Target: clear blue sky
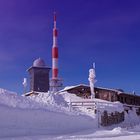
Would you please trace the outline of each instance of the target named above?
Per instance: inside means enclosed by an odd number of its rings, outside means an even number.
[[[57,26],[59,30],[59,75],[64,81],[64,85],[73,85],[81,83],[88,84],[88,71],[94,61],[96,64],[96,70],[97,80],[96,86],[99,86],[113,88],[121,88],[130,92],[134,90],[140,93],[140,7],[140,0],[1,0],[0,3],[0,87],[15,91],[22,94],[23,89],[21,80],[29,75],[26,71],[32,64],[33,60],[39,57],[43,58],[48,66],[51,67],[51,55],[52,39],[53,17],[53,11],[57,11]]]

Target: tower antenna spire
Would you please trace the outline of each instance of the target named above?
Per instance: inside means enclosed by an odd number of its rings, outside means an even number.
[[[54,10],[54,27],[56,30],[56,12]]]
[[[52,53],[52,78],[50,84],[50,90],[54,92],[58,91],[62,86],[62,81],[59,77],[58,79],[58,71],[59,73],[58,68],[58,58],[59,60],[58,51],[58,41],[57,43],[58,35],[58,31],[56,27],[56,12],[54,12],[54,19],[53,23],[54,21],[53,34],[53,38]]]

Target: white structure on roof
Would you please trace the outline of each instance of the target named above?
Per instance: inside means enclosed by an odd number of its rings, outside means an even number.
[[[96,83],[95,76],[96,78],[95,69],[95,63],[93,63],[93,68],[91,69],[89,69],[89,78],[88,78],[91,92],[91,98],[95,98],[94,87],[95,81]]]

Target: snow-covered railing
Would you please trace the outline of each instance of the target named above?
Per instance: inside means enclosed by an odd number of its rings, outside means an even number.
[[[140,106],[136,105],[133,105],[123,104],[124,107],[131,107],[140,108]]]
[[[71,112],[71,108],[79,108],[86,107],[87,108],[92,107],[94,110],[96,107],[96,102],[95,101],[91,101],[90,99],[90,101],[84,100],[79,100],[75,101],[72,101],[68,102],[70,110]]]
[[[81,108],[83,107],[88,108],[92,107],[90,108],[95,109],[99,110],[97,109],[102,110],[110,110],[114,109],[113,110],[115,109],[116,111],[119,110],[123,111],[122,105],[120,103],[116,102],[112,102],[101,100],[103,101],[96,99],[98,100],[94,99],[96,100],[87,99],[83,99],[81,100],[75,100],[77,101],[72,100],[69,102],[68,102],[70,109],[73,108]]]
[[[96,103],[92,101],[87,101],[89,102],[85,101],[71,101],[70,103],[72,107],[78,107],[82,106],[80,107],[87,106],[96,106]]]
[[[118,105],[114,103],[116,102],[111,102],[105,101],[101,102],[103,101],[98,101],[90,100],[84,99],[86,100],[80,100],[67,102],[73,106],[97,106],[95,105],[103,106],[101,105],[106,106],[115,107],[116,106],[117,108]]]

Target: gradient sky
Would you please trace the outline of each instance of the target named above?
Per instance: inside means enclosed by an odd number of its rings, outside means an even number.
[[[134,90],[140,94],[140,7],[140,0],[0,0],[0,87],[17,92],[20,94],[23,92],[22,81],[23,77],[28,77],[28,73],[26,71],[32,64],[35,59],[39,57],[43,58],[48,66],[51,67],[52,30],[53,26],[53,11],[57,11],[57,26],[59,30],[59,75],[64,81],[64,86],[79,84],[81,83],[88,84],[88,72],[91,67],[93,62],[96,62],[96,69],[97,81],[96,86],[112,88],[121,88],[128,92],[132,92]]]

